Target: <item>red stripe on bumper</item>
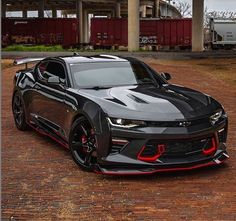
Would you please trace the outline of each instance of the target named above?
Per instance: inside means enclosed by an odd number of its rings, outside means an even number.
[[[183,167],[169,168],[159,169],[151,171],[143,172],[128,172],[126,173],[112,172],[106,171],[108,172],[97,171],[93,171],[98,174],[111,175],[142,175],[147,175],[156,173],[160,172],[181,171],[186,171],[195,169],[205,167],[216,165],[222,164],[225,161],[222,161],[222,162],[218,164],[214,162],[207,163],[205,164],[201,164],[189,167]]]

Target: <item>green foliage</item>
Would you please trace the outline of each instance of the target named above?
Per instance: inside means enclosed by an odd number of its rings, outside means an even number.
[[[119,50],[98,49],[94,50],[95,49],[86,48],[82,49],[72,48],[68,48],[66,49],[64,48],[60,45],[51,46],[39,45],[30,46],[26,45],[11,45],[1,49],[3,50],[1,51],[25,51],[42,52],[65,52],[63,51],[71,52],[92,52],[101,53],[112,52],[116,52]]]
[[[61,45],[50,46],[40,45],[33,46],[17,45],[12,45],[5,48],[2,48],[2,51],[41,51],[45,52],[47,51],[51,52],[60,51],[65,51]]]

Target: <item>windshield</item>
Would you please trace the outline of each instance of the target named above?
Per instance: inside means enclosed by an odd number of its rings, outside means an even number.
[[[130,62],[109,62],[85,63],[75,64],[71,65],[71,69],[75,84],[75,87],[85,88],[100,87],[111,87],[118,86],[133,85],[150,83],[152,84],[156,83],[150,72],[142,63],[138,62]]]

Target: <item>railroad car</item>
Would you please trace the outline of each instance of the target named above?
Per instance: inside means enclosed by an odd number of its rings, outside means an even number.
[[[210,19],[210,32],[212,48],[214,49],[225,48],[227,49],[228,48],[230,49],[235,47],[236,45],[236,19]]]
[[[72,47],[77,45],[79,41],[79,20],[74,18],[59,18],[61,19],[55,18],[2,18],[2,46],[6,46],[12,44],[22,44],[33,45],[37,44],[50,45],[61,45],[64,47]]]
[[[192,19],[187,18],[183,19],[152,19],[140,19],[140,45],[143,46],[148,45],[152,46],[167,47],[191,48],[192,28]],[[93,18],[91,21],[91,33],[90,44],[95,47],[101,47],[124,46],[128,46],[128,20],[125,18],[114,18],[110,19],[104,18]]]

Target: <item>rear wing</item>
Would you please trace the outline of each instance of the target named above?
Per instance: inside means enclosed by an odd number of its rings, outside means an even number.
[[[21,58],[23,59],[18,59],[14,60],[13,64],[16,65],[20,65],[25,64],[25,69],[28,69],[28,63],[31,63],[43,60],[44,59],[46,58]]]

